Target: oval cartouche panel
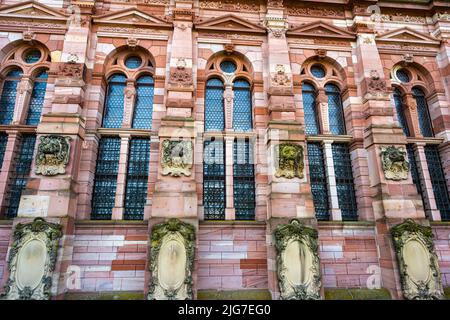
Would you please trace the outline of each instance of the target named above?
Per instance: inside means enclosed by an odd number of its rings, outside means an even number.
[[[422,243],[418,241],[414,240],[410,240],[404,245],[403,250],[403,255],[404,261],[407,267],[408,274],[414,282],[420,281],[424,281],[426,282],[429,278],[431,272],[430,267],[430,257],[428,251]]]
[[[158,263],[158,277],[160,285],[165,289],[175,289],[180,287],[183,283],[185,278],[186,258],[187,257],[186,250],[184,246],[181,242],[174,239],[172,239],[162,244],[159,252]]]
[[[20,289],[27,287],[34,289],[40,284],[45,273],[45,266],[47,258],[47,249],[45,244],[41,240],[33,239],[24,244],[17,254],[16,277],[17,284]]]
[[[311,276],[311,269],[313,258],[311,253],[309,249],[302,243],[298,241],[290,241],[285,248],[284,255],[284,266],[286,271],[285,274],[286,278],[291,285],[296,286],[309,283]]]

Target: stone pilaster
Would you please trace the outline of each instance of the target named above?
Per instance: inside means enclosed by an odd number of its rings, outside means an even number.
[[[326,168],[327,183],[329,188],[329,199],[330,215],[331,213],[330,220],[341,221],[342,219],[342,214],[340,209],[338,200],[336,179],[335,174],[333,157],[332,150],[332,146],[333,140],[322,140],[323,151],[325,159],[324,160]]]
[[[120,134],[121,142],[118,173],[115,200],[115,205],[113,209],[112,216],[112,220],[123,220],[124,210],[124,205],[126,186],[126,182],[128,159],[128,155],[130,138],[130,134]]]

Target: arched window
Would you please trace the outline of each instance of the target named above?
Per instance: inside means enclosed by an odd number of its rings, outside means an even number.
[[[2,92],[0,100],[0,124],[7,125],[11,123],[13,119],[17,91],[17,87],[21,77],[22,77],[22,71],[18,69],[14,69],[7,74],[3,84]]]
[[[338,135],[342,135],[346,134],[345,125],[342,102],[339,88],[335,85],[331,84],[327,84],[325,87],[325,92],[328,98],[328,107],[329,123],[330,133]]]
[[[302,84],[302,93],[304,114],[305,130],[306,134],[311,135],[315,135],[319,134],[319,127],[316,108],[316,92],[314,86],[306,82]]]
[[[395,106],[396,111],[398,120],[403,130],[403,131],[406,136],[410,136],[409,128],[407,124],[406,118],[404,112],[402,95],[399,89],[395,87],[393,95]]]
[[[248,131],[252,129],[252,108],[250,86],[249,82],[245,80],[241,79],[237,79],[233,85],[234,96],[233,113],[233,129],[237,131]]]
[[[151,129],[152,125],[153,104],[154,90],[154,82],[153,78],[149,75],[145,75],[138,78],[136,82],[136,99],[134,112],[133,119],[132,128],[147,129]]]
[[[419,123],[421,134],[425,137],[432,137],[434,136],[430,117],[427,102],[425,97],[425,93],[419,88],[416,87],[412,89],[413,98],[415,98],[417,106],[417,111]]]
[[[223,100],[224,86],[221,80],[216,78],[208,79],[206,86],[205,99],[205,130],[216,131],[220,131],[224,130],[224,104]]]
[[[40,119],[46,91],[48,75],[47,71],[41,71],[36,77],[34,81],[33,89],[30,100],[26,122],[27,125],[35,125],[39,124]]]
[[[126,86],[126,77],[122,74],[114,74],[109,78],[108,82],[107,93],[105,103],[103,123],[103,128],[119,128],[122,126],[124,103],[124,90]]]

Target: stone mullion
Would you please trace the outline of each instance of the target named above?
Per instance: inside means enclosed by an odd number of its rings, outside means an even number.
[[[404,111],[405,111],[405,115],[408,126],[410,133],[411,136],[416,137],[422,137],[419,124],[417,110],[417,104],[411,93],[409,93],[405,95],[404,100],[406,107]]]
[[[233,117],[234,97],[234,93],[232,88],[232,84],[226,84],[225,87],[224,94],[223,92],[224,106],[225,126],[225,130],[233,130]]]
[[[129,149],[129,144],[131,136],[128,134],[120,135],[121,141],[120,153],[118,173],[115,200],[115,206],[113,209],[112,220],[123,220],[124,208],[126,181],[127,169]]]
[[[317,120],[319,121],[320,133],[325,134],[330,134],[329,119],[328,110],[329,106],[328,105],[328,98],[325,93],[325,89],[321,88],[320,87],[316,101],[318,114],[319,119]]]
[[[124,90],[124,115],[122,125],[123,128],[131,128],[132,126],[132,122],[133,116],[136,100],[136,88],[135,81],[133,80],[128,79],[126,84],[126,88]]]
[[[23,77],[20,81],[17,87],[17,92],[14,111],[14,114],[12,124],[20,124],[24,122],[28,109],[32,92],[33,86],[33,81],[28,77]]]
[[[332,146],[333,140],[323,140],[322,143],[326,172],[329,197],[329,208],[331,213],[330,220],[337,221],[342,221],[342,214],[339,205],[337,190],[336,179],[335,174],[333,157],[332,150]]]
[[[226,191],[225,189],[226,200],[225,219],[228,220],[235,220],[234,196],[233,163],[233,151],[234,137],[230,136],[226,136],[224,140],[225,140],[225,184]]]
[[[16,131],[7,131],[8,139],[5,151],[3,162],[0,173],[0,208],[3,210],[0,210],[0,217],[4,216],[5,197],[8,191],[8,185],[10,174],[14,171],[15,161],[15,155],[18,151],[20,144],[20,133]]]

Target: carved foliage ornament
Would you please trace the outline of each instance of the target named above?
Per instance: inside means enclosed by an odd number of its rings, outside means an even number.
[[[406,151],[404,148],[392,146],[386,147],[381,147],[381,156],[382,168],[386,179],[395,181],[404,180],[408,178],[409,167],[409,163],[407,160],[407,156]]]
[[[53,176],[59,174],[65,174],[65,168],[69,161],[70,149],[70,144],[71,138],[67,136],[50,135],[40,136],[40,142],[37,150],[36,161],[36,168],[35,173],[49,176]]]
[[[284,36],[288,28],[288,24],[285,18],[268,17],[265,21],[265,26],[272,35],[276,38],[280,38]]]
[[[171,218],[165,223],[158,224],[152,228],[150,262],[151,280],[149,285],[148,300],[184,300],[193,298],[192,287],[192,271],[194,258],[195,230],[192,225],[181,221],[175,218]]]
[[[318,253],[317,239],[318,235],[317,230],[305,226],[297,219],[292,219],[289,224],[278,225],[275,231],[275,244],[277,251],[277,268],[278,278],[281,296],[282,300],[316,300],[321,299],[320,293],[321,285],[320,263]]]
[[[164,140],[162,144],[161,161],[162,171],[162,175],[169,175],[176,177],[183,175],[190,176],[193,162],[193,147],[191,141],[183,140]]]
[[[396,252],[404,297],[410,300],[434,300],[443,298],[443,291],[437,256],[434,249],[433,236],[431,227],[422,226],[416,223],[411,218],[391,229]]]
[[[290,86],[291,82],[291,80],[286,73],[284,65],[280,64],[279,63],[276,67],[276,72],[274,76],[272,77],[272,81],[273,85],[278,86]]]
[[[283,143],[275,146],[275,154],[278,158],[278,167],[275,174],[276,177],[284,177],[290,179],[296,177],[302,179],[304,176],[303,171],[304,167],[303,152],[303,147],[299,145],[290,143]]]
[[[62,235],[61,225],[50,223],[41,218],[36,218],[33,222],[25,224],[18,223],[13,235],[13,243],[9,254],[8,263],[9,277],[5,286],[5,292],[2,296],[2,299],[13,300],[49,300],[51,295],[52,276],[55,266],[59,241]]]

